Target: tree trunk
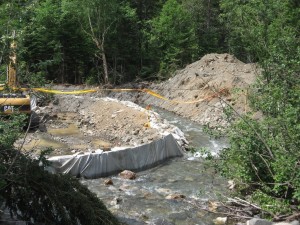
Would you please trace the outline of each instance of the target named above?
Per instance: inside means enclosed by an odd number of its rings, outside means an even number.
[[[104,73],[104,82],[105,84],[109,84],[108,73],[108,68],[107,63],[106,56],[103,50],[105,49],[102,49],[102,54],[101,52],[102,58],[103,67]]]

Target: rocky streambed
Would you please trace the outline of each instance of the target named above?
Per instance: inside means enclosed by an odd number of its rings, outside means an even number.
[[[172,159],[165,162],[154,168],[136,173],[135,179],[125,179],[121,176],[117,174],[113,176],[90,180],[81,179],[81,182],[85,184],[104,201],[106,205],[124,224],[131,225],[144,225],[148,224],[157,225],[195,225],[214,224],[214,220],[222,215],[207,211],[215,211],[217,206],[216,202],[221,194],[225,194],[228,190],[226,181],[212,170],[207,168],[196,154],[190,152],[186,152],[183,157]],[[152,109],[158,112],[162,118],[166,119],[172,124],[177,126],[184,131],[189,142],[200,147],[206,147],[216,153],[221,149],[227,145],[226,140],[214,140],[208,137],[202,130],[200,125],[189,120],[184,119],[172,113],[158,109]]]
[[[150,143],[168,134],[172,133],[180,145],[184,148],[188,143],[182,131],[175,124],[179,125],[185,130],[190,141],[196,143],[199,138],[198,133],[202,138],[203,146],[213,147],[216,152],[223,144],[210,139],[202,133],[200,126],[183,121],[174,115],[165,112],[165,116],[171,123],[161,116],[164,112],[154,109],[148,110],[130,102],[122,102],[108,98],[101,98],[96,95],[75,96],[67,95],[61,95],[56,97],[50,105],[37,108],[37,112],[40,116],[42,122],[40,129],[28,134],[22,149],[34,155],[47,147],[51,147],[55,150],[51,155],[60,155],[77,154],[81,152],[94,152],[100,149],[110,151],[121,146],[136,146]],[[211,207],[210,203],[216,199],[217,193],[225,191],[225,181],[212,171],[206,171],[203,165],[194,154],[186,152],[183,157],[168,160],[153,168],[135,173],[136,179],[124,179],[117,174],[109,177],[87,180],[82,178],[81,182],[85,184],[102,199],[109,209],[125,224],[212,224],[217,215],[206,212]]]

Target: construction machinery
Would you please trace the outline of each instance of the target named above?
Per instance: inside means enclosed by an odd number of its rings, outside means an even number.
[[[24,89],[18,87],[17,82],[16,58],[16,42],[12,40],[11,47],[10,45],[11,52],[9,57],[10,59],[7,71],[7,83],[1,87],[0,88],[1,92],[0,93],[0,114],[4,114],[9,115],[16,112],[31,114],[32,106],[32,104],[31,99],[29,95],[23,93]]]

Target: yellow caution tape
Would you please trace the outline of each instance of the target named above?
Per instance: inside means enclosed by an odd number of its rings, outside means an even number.
[[[97,92],[97,90],[90,89],[88,90],[84,90],[68,91],[53,90],[51,89],[37,88],[33,88],[30,90],[32,90],[45,93],[58,94],[83,94]]]
[[[173,101],[171,100],[170,100],[167,98],[163,96],[162,96],[159,94],[151,90],[147,89],[141,89],[141,91],[149,94],[157,98],[162,99],[166,101]]]
[[[219,93],[216,93],[214,95],[206,97],[201,99],[190,101],[184,101],[172,100],[165,97],[151,90],[147,89],[92,89],[82,90],[66,91],[56,90],[41,88],[13,88],[14,91],[30,91],[30,90],[39,92],[55,94],[80,94],[93,93],[98,91],[102,91],[127,92],[132,91],[143,92],[148,94],[152,96],[163,100],[166,101],[179,104],[192,104],[201,102],[207,100],[214,98],[212,97],[217,97],[218,95],[219,94],[223,93],[225,89],[220,90]],[[0,87],[0,90],[3,90],[5,88]]]
[[[142,89],[141,91],[149,94],[157,98],[162,99],[166,101],[167,101],[179,104],[192,104],[204,101],[205,100],[207,99],[205,98],[201,99],[192,101],[183,101],[171,100],[151,90],[147,89]]]

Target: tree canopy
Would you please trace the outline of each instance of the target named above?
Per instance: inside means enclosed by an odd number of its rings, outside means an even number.
[[[197,3],[192,0],[180,1],[176,0],[158,1],[137,1],[131,0],[123,1],[115,0],[110,2],[105,1],[49,0],[7,1],[0,3],[0,9],[4,12],[1,16],[0,21],[4,28],[1,32],[1,64],[4,65],[7,60],[7,53],[9,49],[7,42],[11,37],[12,31],[16,31],[17,35],[19,64],[21,75],[25,81],[30,81],[32,76],[41,77],[59,83],[118,83],[141,79],[166,79],[171,72],[192,62],[211,50],[220,51],[224,48],[221,35],[222,28],[217,20],[220,9],[217,0],[207,3],[203,1]],[[193,8],[195,3],[199,11]],[[159,77],[153,75],[159,73]],[[1,74],[4,75],[4,68]]]

